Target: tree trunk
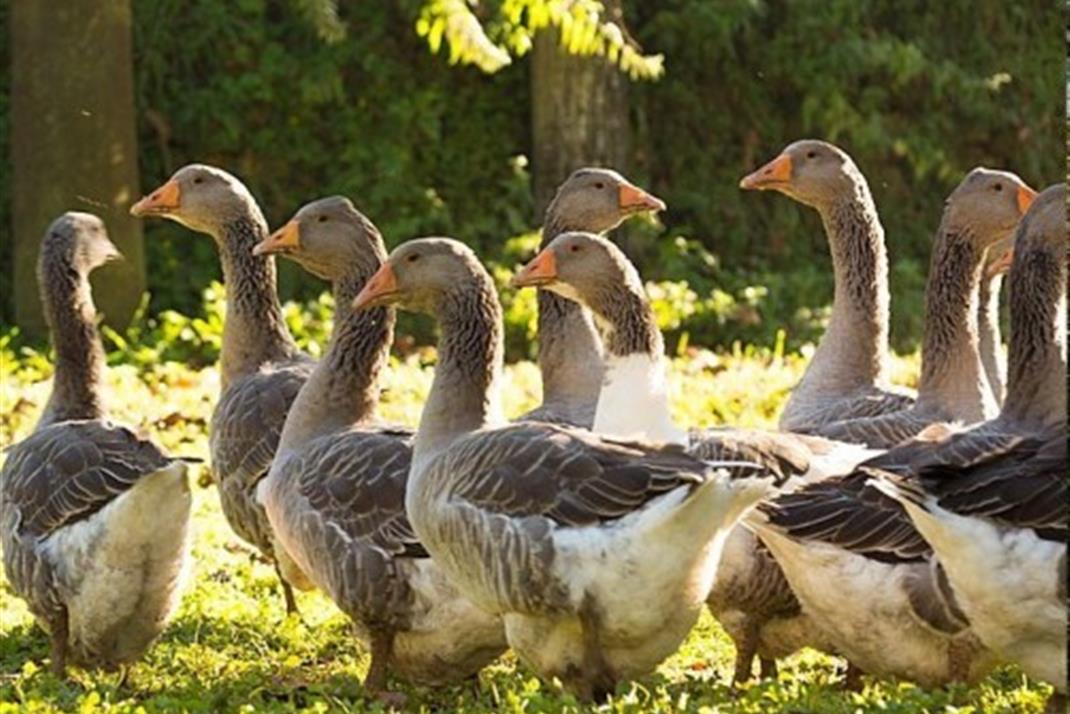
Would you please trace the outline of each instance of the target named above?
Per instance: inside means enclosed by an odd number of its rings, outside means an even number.
[[[604,166],[627,173],[630,147],[630,125],[628,111],[628,77],[602,58],[569,55],[560,43],[560,35],[556,29],[548,29],[536,34],[533,45],[531,74],[533,145],[533,178],[537,221],[541,221],[546,207],[552,199],[557,186],[574,170],[583,166]]]
[[[133,79],[130,0],[64,0],[60,2],[14,0],[10,8],[12,55],[12,85],[11,89],[13,186],[14,280],[16,319],[26,334],[40,335],[44,328],[35,271],[41,236],[51,221],[66,210],[94,212],[104,220],[110,237],[126,258],[96,272],[94,295],[97,305],[112,326],[124,327],[134,314],[146,286],[141,223],[127,214],[128,206],[139,194]]]

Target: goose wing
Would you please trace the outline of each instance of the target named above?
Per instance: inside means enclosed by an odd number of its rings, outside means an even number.
[[[822,436],[844,442],[863,444],[872,448],[892,448],[916,436],[934,423],[934,419],[909,408],[901,411],[869,417],[839,421],[821,427],[819,431]]]
[[[913,397],[903,393],[878,389],[872,389],[860,394],[836,400],[830,404],[806,414],[804,423],[792,424],[790,431],[794,432],[827,436],[825,429],[830,425],[848,420],[865,419],[898,412],[911,408],[915,402]]]
[[[865,557],[884,562],[920,562],[930,557],[931,548],[914,527],[908,515],[898,502],[867,485],[869,473],[861,469],[848,475],[813,483],[791,493],[784,494],[759,506],[771,526],[800,541],[823,542]]]
[[[960,515],[984,518],[1005,527],[1032,529],[1042,538],[1066,543],[1068,538],[1067,469],[1067,447],[1065,427],[1061,426],[1036,436],[1007,433],[981,433],[972,438],[967,434],[951,440],[934,453],[921,454],[897,475],[896,484],[905,495],[923,505],[930,496],[943,508]]]
[[[270,467],[287,414],[297,394],[310,374],[311,366],[303,362],[283,367],[262,371],[245,378],[228,387],[214,410],[211,421],[210,442],[213,472],[220,481],[236,479],[250,489],[264,475]]]
[[[291,553],[343,611],[371,630],[408,625],[413,594],[397,559],[429,557],[414,533],[405,512],[405,495],[412,454],[412,432],[387,428],[363,427],[319,438],[287,459],[271,478],[288,485],[282,515],[287,521],[285,546],[302,552]]]
[[[141,438],[130,429],[104,421],[89,420],[56,423],[38,431],[9,450],[0,481],[0,492],[6,507],[19,509],[18,528],[23,533],[44,538],[59,529],[93,515],[118,496],[133,487],[142,477],[156,472],[172,463],[173,459],[165,454],[152,442]]]
[[[455,474],[451,488],[459,496],[478,507],[507,516],[543,516],[562,526],[584,526],[612,521],[631,513],[658,496],[682,486],[696,486],[706,481],[709,468],[701,461],[690,456],[679,446],[642,444],[598,438],[586,432],[543,424],[518,424],[501,429],[477,433],[453,446],[434,466],[436,471]]]
[[[227,520],[240,537],[270,555],[272,547],[271,532],[266,516],[256,500],[256,485],[267,473],[270,468],[289,409],[310,373],[311,365],[303,362],[263,370],[230,385],[213,412],[209,437],[212,472],[219,488],[222,507]]]
[[[307,504],[309,516],[320,519],[341,531],[351,541],[371,544],[394,556],[427,557],[427,553],[419,543],[405,514],[405,495],[412,454],[413,433],[406,429],[364,427],[317,440],[288,463],[282,478],[296,478],[297,490]]]

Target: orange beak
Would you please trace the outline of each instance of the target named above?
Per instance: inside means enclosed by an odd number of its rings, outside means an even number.
[[[300,227],[296,220],[291,220],[280,229],[276,231],[255,246],[252,251],[253,255],[259,256],[280,253],[291,252],[300,247]]]
[[[666,209],[666,204],[661,200],[649,193],[635,186],[628,183],[622,183],[619,189],[619,208],[631,211],[661,211]]]
[[[173,179],[171,179],[147,196],[136,202],[130,209],[130,214],[136,217],[151,215],[165,215],[178,209],[181,202],[181,190],[178,183]]]
[[[741,179],[739,186],[745,190],[764,190],[777,188],[790,182],[793,168],[791,157],[786,154],[782,154],[762,167]]]
[[[1036,191],[1022,184],[1017,191],[1017,203],[1020,214],[1024,215],[1037,195]]]
[[[555,254],[547,247],[525,266],[511,279],[511,285],[516,288],[529,287],[536,287],[552,283],[557,277],[557,268]]]
[[[374,307],[388,303],[397,292],[397,286],[396,275],[389,263],[384,263],[368,282],[354,300],[351,308],[358,310]]]

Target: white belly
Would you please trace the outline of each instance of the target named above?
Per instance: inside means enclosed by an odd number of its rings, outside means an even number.
[[[1067,604],[1059,599],[1058,564],[1067,549],[1064,544],[1039,539],[1032,531],[1024,529],[1001,529],[982,519],[966,518],[932,505],[933,515],[907,502],[908,510],[919,529],[940,556],[955,594],[980,640],[1005,658],[1019,662],[1027,673],[1064,689],[1067,678]]]
[[[419,559],[403,564],[404,572],[416,595],[413,618],[410,629],[397,634],[394,645],[394,664],[403,676],[425,685],[440,685],[473,675],[504,652],[507,646],[502,618],[482,611],[460,594],[431,559]]]
[[[808,543],[804,546],[770,530],[762,532],[762,537],[777,558],[807,613],[828,637],[834,648],[867,673],[904,678],[928,687],[941,686],[949,681],[951,675],[948,651],[952,638],[922,624],[914,614],[905,588],[906,566],[886,564],[819,543]],[[978,661],[976,677],[990,665]]]

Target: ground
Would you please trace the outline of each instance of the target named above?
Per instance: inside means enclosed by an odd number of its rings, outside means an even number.
[[[321,593],[299,594],[300,617],[286,617],[274,572],[229,530],[219,510],[216,494],[201,467],[195,467],[194,565],[180,609],[167,631],[121,683],[119,675],[72,669],[66,682],[47,671],[48,643],[22,603],[0,577],[0,712],[191,711],[367,711],[383,706],[363,696],[360,683],[370,659],[348,632],[346,618]],[[1029,681],[1014,667],[1002,669],[977,687],[925,692],[909,684],[869,681],[861,693],[844,693],[836,687],[843,662],[808,650],[783,662],[778,681],[750,685],[737,692],[728,686],[734,649],[716,623],[706,614],[678,653],[643,681],[620,686],[605,712],[809,712],[829,714],[856,712],[1039,712],[1050,689]],[[738,349],[724,356],[696,350],[674,361],[674,406],[679,422],[691,425],[733,424],[772,427],[788,390],[801,374],[806,355],[784,357],[764,351]],[[141,369],[123,364],[110,369],[111,403],[115,419],[144,428],[175,454],[206,457],[206,424],[219,384],[215,368],[192,370],[179,363],[164,363]],[[588,710],[551,683],[542,683],[508,654],[481,674],[477,683],[440,690],[412,688],[396,682],[414,711],[556,712]],[[0,447],[24,437],[48,395],[49,362],[40,355],[5,352],[0,371]],[[429,355],[416,354],[391,365],[381,412],[385,419],[415,425],[422,398],[430,383]],[[531,407],[538,393],[537,371],[529,362],[507,367],[505,398],[510,415]],[[917,368],[917,357],[894,360],[894,374],[898,382],[909,383]]]

